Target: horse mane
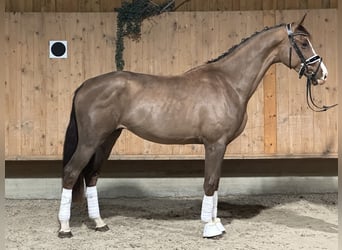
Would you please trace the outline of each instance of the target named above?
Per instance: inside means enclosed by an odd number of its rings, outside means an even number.
[[[266,31],[274,29],[286,25],[283,23],[272,27],[268,27],[266,26],[263,30],[259,31],[256,32],[249,37],[245,38],[242,39],[240,43],[233,46],[227,51],[222,54],[218,57],[214,59],[209,60],[207,63],[208,64],[216,62],[229,55],[239,47],[244,44],[252,38]],[[304,31],[309,34],[304,27],[300,25],[299,27],[301,26],[303,30],[300,31]]]

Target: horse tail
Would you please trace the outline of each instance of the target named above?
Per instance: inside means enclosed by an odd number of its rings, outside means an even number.
[[[63,153],[63,171],[75,152],[78,144],[78,130],[75,109],[75,100],[76,92],[75,95],[73,99],[72,107],[69,124],[67,128],[64,142]],[[80,202],[83,200],[84,196],[84,176],[81,172],[76,182],[73,187],[73,191],[72,200],[76,202]]]

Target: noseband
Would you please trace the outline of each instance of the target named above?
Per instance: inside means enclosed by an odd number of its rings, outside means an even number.
[[[302,33],[294,33],[291,28],[291,24],[286,24],[286,28],[288,36],[291,46],[289,52],[289,66],[292,70],[291,62],[292,56],[292,48],[294,49],[301,61],[301,66],[298,73],[300,80],[304,74],[307,78],[307,89],[306,93],[307,103],[310,109],[316,112],[322,112],[334,107],[338,105],[336,104],[329,106],[324,105],[320,106],[315,103],[313,99],[311,89],[312,85],[317,85],[317,74],[323,59],[319,55],[315,54],[307,59],[306,59],[295,41],[294,37],[298,35],[302,35],[306,36],[308,34]],[[309,72],[309,65],[317,63],[318,61],[318,66],[314,72]]]

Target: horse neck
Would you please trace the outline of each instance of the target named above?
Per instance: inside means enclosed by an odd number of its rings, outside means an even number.
[[[278,51],[280,43],[284,40],[285,32],[281,30],[282,26],[281,27],[275,28],[261,32],[253,37],[249,38],[249,40],[239,46],[229,55],[225,58],[223,58],[215,63],[224,73],[226,77],[226,81],[239,95],[243,102],[248,102],[248,101],[255,91],[266,72],[271,65],[279,61]]]

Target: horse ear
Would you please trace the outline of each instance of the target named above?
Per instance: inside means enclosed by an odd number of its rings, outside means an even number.
[[[304,14],[304,15],[298,24],[298,25],[302,25],[307,15],[307,13]]]

